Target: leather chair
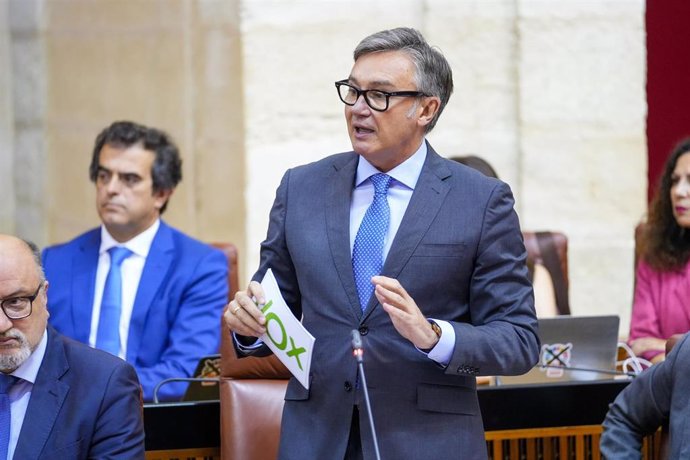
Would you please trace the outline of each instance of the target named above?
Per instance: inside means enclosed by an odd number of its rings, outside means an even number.
[[[253,357],[237,358],[230,333],[224,325],[221,317],[221,379],[220,384],[221,428],[221,458],[228,459],[274,460],[277,456],[281,418],[285,392],[290,374],[283,364],[274,356],[262,358]],[[230,243],[212,243],[213,246],[222,250],[228,259],[229,267],[229,301],[233,298],[239,287],[237,248]]]
[[[222,251],[226,257],[228,264],[228,283],[229,291],[228,300],[232,300],[239,287],[238,258],[238,252],[236,247],[233,243],[225,242],[214,242],[208,244]]]
[[[522,231],[528,258],[528,265],[532,265],[538,263],[544,266],[548,271],[551,276],[555,292],[557,309],[559,315],[568,315],[571,313],[569,303],[569,289],[568,270],[567,247],[567,238],[564,233],[553,231],[540,231],[536,232],[528,231]]]
[[[282,412],[289,373],[282,363],[273,355],[263,358],[251,357],[237,358],[230,334],[224,330],[221,352],[221,371],[220,396],[221,418],[221,458],[228,460],[241,459],[264,460],[275,460],[277,456]]]

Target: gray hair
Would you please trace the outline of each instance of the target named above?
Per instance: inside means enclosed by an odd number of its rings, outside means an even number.
[[[439,97],[441,102],[438,111],[432,120],[426,127],[426,134],[432,130],[448,101],[453,90],[452,70],[446,59],[438,49],[430,46],[420,32],[414,29],[402,27],[375,33],[365,38],[358,44],[353,53],[355,62],[360,57],[371,53],[389,51],[402,51],[408,53],[416,68],[415,78],[417,85],[417,90],[429,95]]]

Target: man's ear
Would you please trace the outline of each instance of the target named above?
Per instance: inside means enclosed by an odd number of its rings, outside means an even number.
[[[154,203],[155,207],[159,210],[165,205],[172,195],[175,189],[162,189],[153,192],[154,199]]]
[[[433,96],[423,97],[424,101],[420,104],[420,111],[418,117],[418,123],[422,126],[426,126],[431,123],[440,108],[440,98]]]

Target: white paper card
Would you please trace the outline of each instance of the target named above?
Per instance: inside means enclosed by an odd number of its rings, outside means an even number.
[[[284,301],[276,280],[271,269],[268,269],[261,283],[264,291],[266,303],[261,307],[266,320],[266,328],[267,332],[260,337],[280,360],[305,388],[309,390],[309,376],[313,347],[315,339],[295,317]]]

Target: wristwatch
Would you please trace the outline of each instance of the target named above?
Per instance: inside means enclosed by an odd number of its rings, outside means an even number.
[[[435,322],[431,320],[429,320],[430,326],[431,324],[432,329],[438,338],[440,339],[441,335],[442,335],[442,331],[439,325]],[[432,347],[428,349],[421,349],[422,352],[428,353],[434,348]]]
[[[430,322],[432,329],[439,339],[440,339],[441,335],[442,335],[442,331],[439,325],[435,322],[430,320],[429,322]]]

